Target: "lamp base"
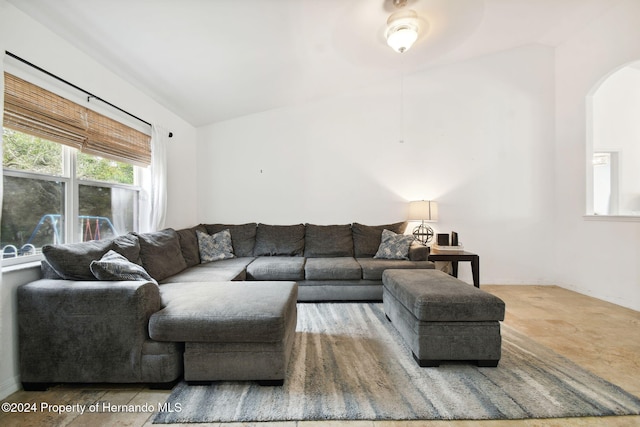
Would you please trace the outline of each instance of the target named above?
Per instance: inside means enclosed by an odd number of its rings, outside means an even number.
[[[413,229],[413,235],[415,240],[419,242],[425,246],[433,239],[434,233],[433,229],[429,226],[422,223]]]

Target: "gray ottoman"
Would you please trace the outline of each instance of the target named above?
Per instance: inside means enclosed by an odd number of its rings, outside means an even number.
[[[163,309],[151,316],[149,323],[149,333],[154,340],[163,341],[184,342],[184,380],[191,382],[234,380],[256,380],[265,385],[282,385],[293,343],[297,319],[297,284],[293,282],[193,282],[189,283],[173,283],[160,285]]]
[[[412,351],[415,359],[420,366],[438,366],[443,361],[476,361],[479,366],[497,366],[501,355],[501,338],[499,321],[504,320],[505,308],[504,302],[499,298],[437,270],[386,270],[383,274],[383,303],[386,316],[392,322]]]

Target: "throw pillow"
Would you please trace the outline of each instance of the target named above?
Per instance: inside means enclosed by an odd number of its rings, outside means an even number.
[[[73,280],[96,280],[90,269],[90,263],[94,260],[98,260],[111,249],[119,253],[129,260],[134,262],[139,259],[140,251],[140,247],[138,239],[134,235],[126,234],[115,238],[111,240],[103,240],[74,243],[55,245],[45,245],[42,249],[43,254],[50,267],[54,270],[57,275],[64,279]]]
[[[42,259],[44,260],[41,260],[41,275],[43,279],[62,279],[62,277],[57,273],[56,272],[46,259]]]
[[[143,267],[130,261],[125,257],[110,249],[100,260],[95,260],[91,262],[90,267],[91,271],[97,280],[103,280],[114,281],[121,280],[146,281],[157,283],[146,271]]]
[[[414,238],[412,235],[397,234],[384,228],[382,235],[382,240],[378,250],[374,257],[374,258],[385,259],[409,259],[409,250]]]
[[[198,241],[201,263],[205,263],[220,260],[234,258],[233,247],[229,230],[224,230],[212,235],[196,230]]]

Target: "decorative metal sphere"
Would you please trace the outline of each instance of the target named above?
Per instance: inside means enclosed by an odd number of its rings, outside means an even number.
[[[413,235],[415,239],[424,245],[426,245],[433,239],[434,233],[433,229],[427,225],[421,224],[413,229]]]

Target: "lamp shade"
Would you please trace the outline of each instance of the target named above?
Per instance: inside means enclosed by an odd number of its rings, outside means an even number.
[[[423,200],[419,201],[411,201],[409,204],[409,215],[408,220],[414,220],[436,222],[438,219],[438,209],[437,202],[433,201],[428,201]]]

